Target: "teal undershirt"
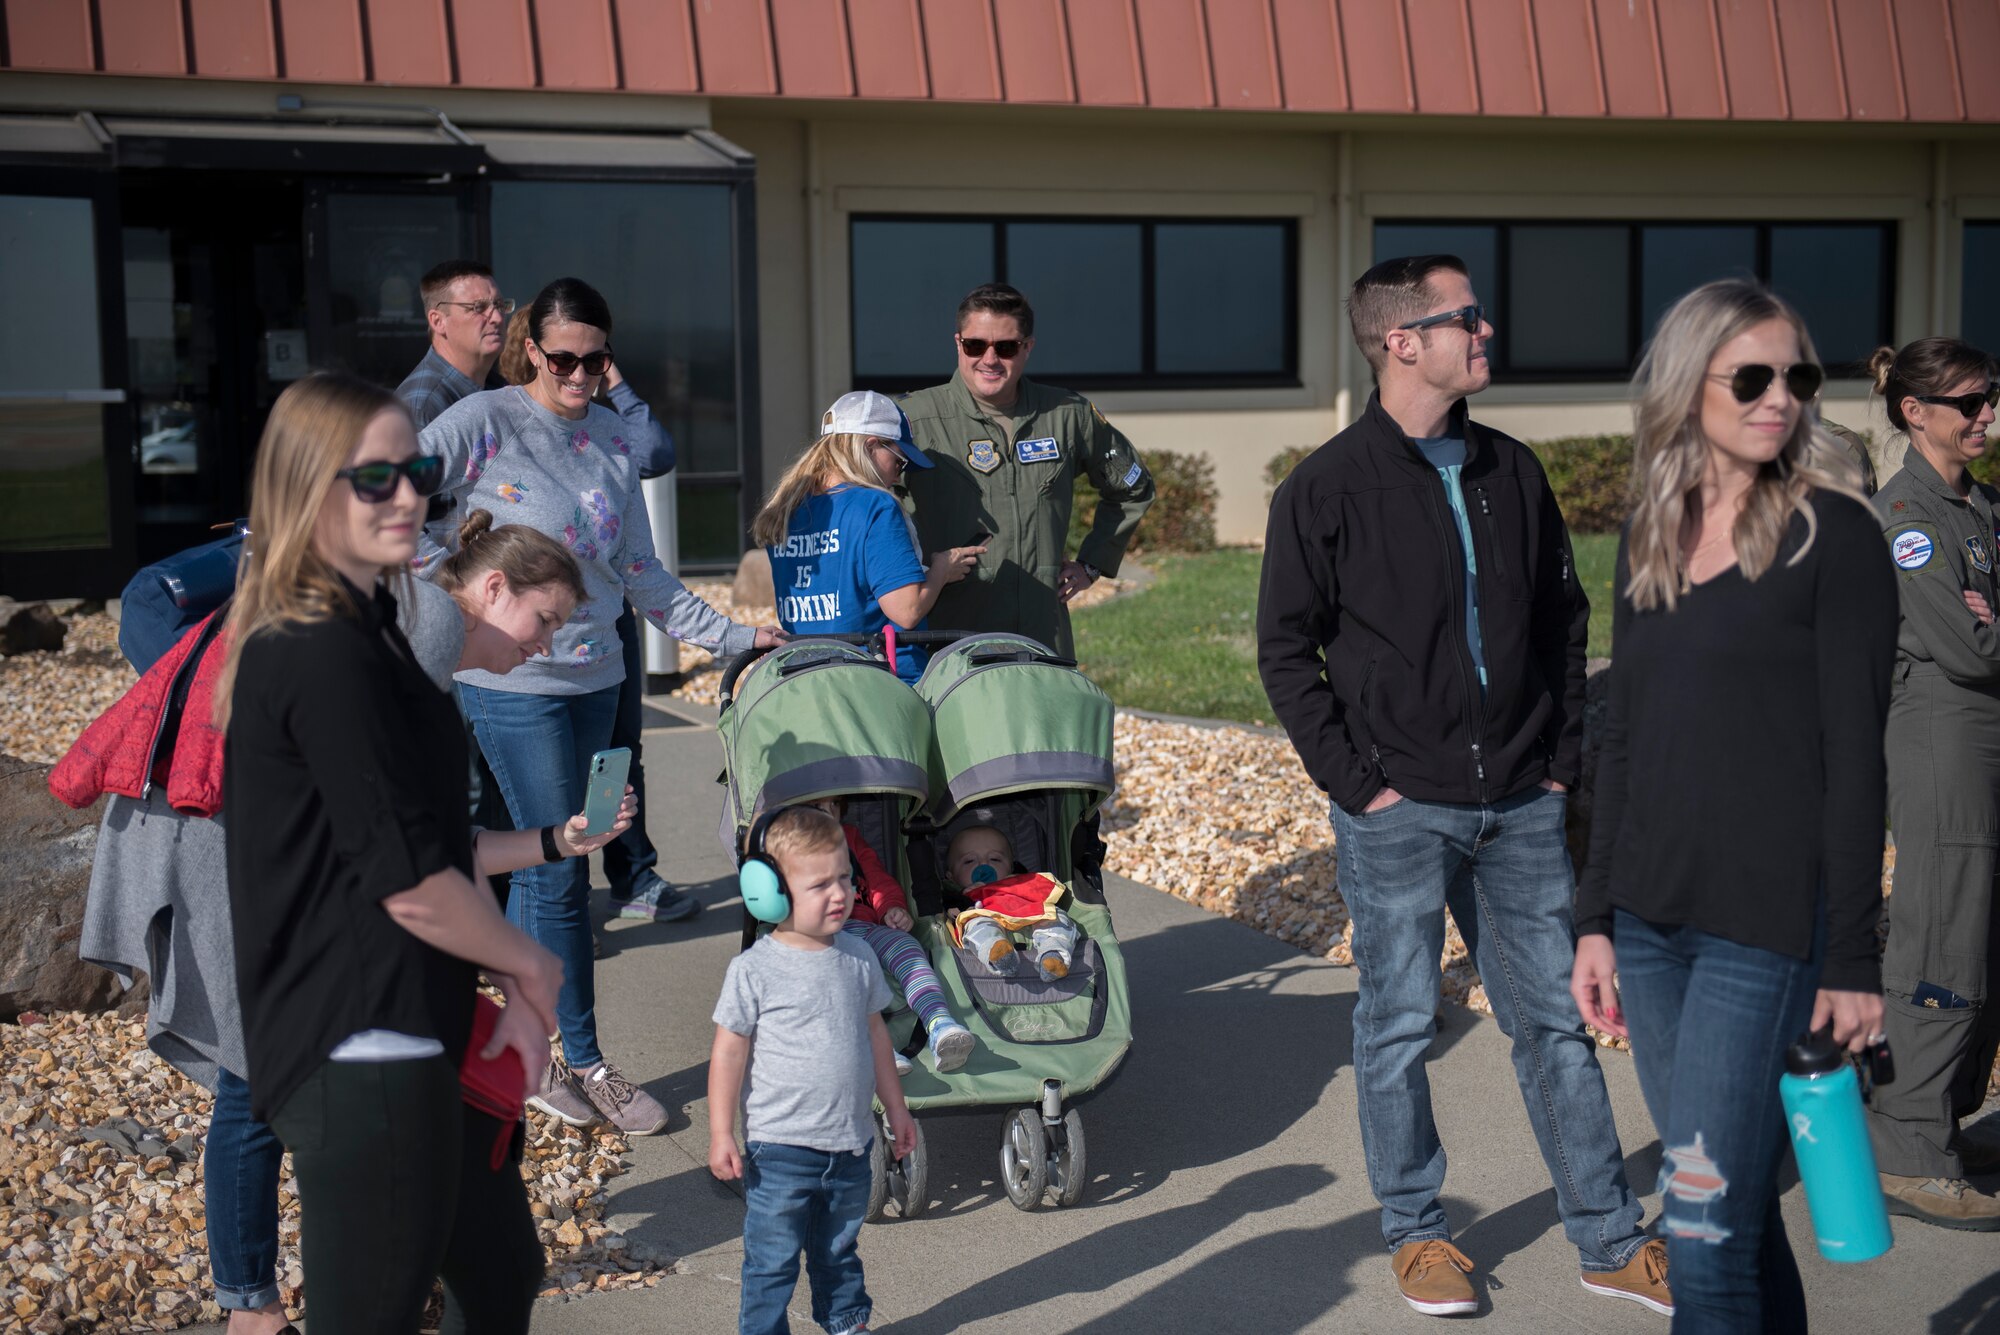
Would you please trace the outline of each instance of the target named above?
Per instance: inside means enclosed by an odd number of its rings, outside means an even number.
[[[1453,435],[1429,438],[1416,438],[1413,443],[1440,473],[1458,529],[1465,558],[1465,594],[1466,637],[1471,657],[1476,668],[1483,694],[1488,680],[1479,622],[1476,557],[1460,477],[1467,452],[1465,441]]]

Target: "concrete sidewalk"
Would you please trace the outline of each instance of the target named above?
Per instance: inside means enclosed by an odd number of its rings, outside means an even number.
[[[931,1155],[929,1215],[865,1228],[861,1244],[879,1328],[907,1335],[1033,1331],[1049,1335],[1427,1331],[1437,1325],[1401,1302],[1388,1267],[1365,1174],[1349,1069],[1356,975],[1147,887],[1114,878],[1108,894],[1131,969],[1136,1045],[1116,1080],[1083,1108],[1092,1186],[1082,1207],[1025,1214],[1012,1208],[997,1182],[1000,1111],[922,1117]],[[612,1184],[610,1221],[638,1246],[678,1262],[656,1288],[542,1303],[533,1328],[544,1335],[728,1335],[736,1329],[742,1198],[707,1173],[706,1063],[712,1006],[741,924],[730,865],[718,841],[720,745],[712,728],[693,723],[647,733],[648,820],[671,878],[695,885],[708,911],[683,925],[609,923],[598,968],[598,1011],[605,1050],[675,1113],[667,1134],[633,1141],[633,1171]],[[1458,1244],[1481,1268],[1480,1330],[1507,1332],[1597,1331],[1665,1335],[1669,1322],[1636,1305],[1585,1293],[1513,1077],[1506,1041],[1489,1018],[1447,1007],[1430,1068],[1440,1133],[1453,1159],[1445,1193]],[[1897,1250],[1873,1264],[1839,1268],[1819,1259],[1797,1185],[1784,1198],[1818,1333],[2000,1331],[2000,1236],[1952,1233],[1897,1219]],[[1655,1216],[1660,1152],[1628,1056],[1602,1053],[1631,1181]],[[803,1286],[794,1301],[795,1330],[814,1330]]]
[[[1434,1324],[1402,1303],[1388,1269],[1364,1169],[1349,1070],[1355,974],[1137,884],[1114,879],[1108,893],[1130,964],[1137,1040],[1124,1071],[1084,1108],[1091,1188],[1083,1207],[1024,1214],[1010,1206],[997,1182],[1000,1111],[923,1117],[931,1154],[929,1215],[866,1228],[861,1242],[879,1326],[912,1335],[1033,1330],[1084,1335],[1425,1330]],[[735,1330],[742,1199],[706,1172],[705,1067],[712,1005],[741,921],[717,829],[721,748],[712,729],[686,725],[647,734],[648,817],[672,878],[697,884],[709,911],[687,925],[610,924],[598,976],[600,1025],[607,1051],[677,1114],[667,1134],[634,1142],[634,1173],[618,1180],[609,1203],[613,1226],[680,1263],[655,1289],[544,1304],[534,1329],[564,1335],[646,1329],[717,1335]],[[1667,1322],[1638,1306],[1585,1293],[1513,1079],[1506,1041],[1491,1020],[1450,1007],[1430,1066],[1441,1136],[1453,1157],[1446,1195],[1458,1241],[1483,1274],[1482,1330],[1666,1332]],[[1784,1201],[1819,1332],[2000,1330],[2000,1235],[1954,1234],[1897,1219],[1897,1250],[1874,1264],[1838,1268],[1819,1259],[1796,1184]],[[1660,1153],[1627,1056],[1608,1051],[1603,1057],[1633,1185],[1655,1214]],[[798,1330],[813,1330],[803,1287],[793,1308]]]

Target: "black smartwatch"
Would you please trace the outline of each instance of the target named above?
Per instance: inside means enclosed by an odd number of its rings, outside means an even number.
[[[560,849],[555,838],[556,828],[553,824],[541,828],[541,839],[542,851],[545,863],[553,863],[565,860],[566,856]]]

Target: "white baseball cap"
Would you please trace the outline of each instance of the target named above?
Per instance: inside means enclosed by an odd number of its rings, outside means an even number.
[[[886,395],[872,391],[854,391],[841,396],[823,415],[820,435],[851,434],[875,437],[894,443],[912,467],[933,468],[933,462],[914,442],[908,420],[902,409]]]

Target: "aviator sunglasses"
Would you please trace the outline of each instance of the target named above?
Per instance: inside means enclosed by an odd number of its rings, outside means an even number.
[[[387,503],[397,492],[399,476],[407,476],[416,495],[427,498],[437,492],[442,480],[444,460],[442,456],[418,455],[399,462],[375,462],[340,469],[335,476],[350,482],[358,499],[369,504]]]
[[[959,336],[957,341],[967,357],[976,359],[982,357],[990,347],[1001,360],[1012,360],[1020,353],[1024,340],[1018,339],[989,340],[981,338]]]
[[[2000,404],[2000,385],[1992,385],[1987,390],[1952,396],[1942,395],[1915,395],[1920,403],[1954,406],[1968,421],[1977,418],[1983,406],[1992,407]]]
[[[1764,395],[1781,373],[1779,369],[1767,364],[1752,364],[1741,365],[1730,375],[1713,374],[1707,378],[1727,382],[1736,401],[1743,404],[1754,402]],[[1825,378],[1823,369],[1818,364],[1801,362],[1781,369],[1787,389],[1793,399],[1801,403],[1809,402],[1819,393]]]
[[[549,370],[558,378],[567,379],[581,365],[586,374],[593,377],[604,375],[614,360],[613,350],[608,346],[600,350],[580,355],[572,352],[541,349]]]

